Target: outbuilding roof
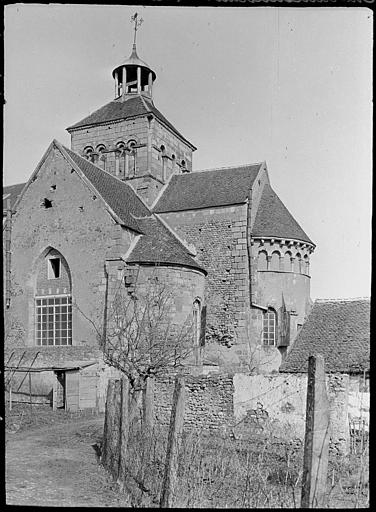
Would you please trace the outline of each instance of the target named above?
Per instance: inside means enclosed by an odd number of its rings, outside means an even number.
[[[190,255],[188,250],[156,216],[152,216],[138,221],[143,233],[140,237],[135,246],[127,258],[127,263],[148,263],[164,265],[169,264],[194,268],[207,273]]]
[[[174,175],[162,193],[153,210],[158,213],[197,209],[220,206],[244,203],[247,199],[250,190],[257,175],[263,163],[243,165],[242,166],[230,167]]]
[[[263,190],[252,231],[252,236],[263,237],[270,237],[292,239],[303,241],[314,245],[308,236],[294,218],[268,183],[266,183]]]
[[[355,299],[316,300],[306,322],[303,326],[285,360],[280,367],[280,372],[291,372],[296,373],[307,372],[308,366],[308,359],[309,355],[321,354],[324,358],[326,372],[357,373],[369,370],[370,330],[370,298],[365,298]]]
[[[108,103],[80,121],[67,128],[68,131],[72,131],[76,129],[95,124],[105,123],[112,121],[122,120],[133,117],[149,114],[149,113],[153,114],[172,131],[188,144],[192,149],[196,149],[165,117],[154,105],[152,101],[146,97],[137,94],[136,96],[128,98],[124,102],[120,99],[114,100]]]

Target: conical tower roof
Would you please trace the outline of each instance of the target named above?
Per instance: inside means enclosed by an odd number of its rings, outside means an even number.
[[[153,77],[153,82],[156,78],[156,74],[150,67],[146,62],[140,59],[137,53],[136,44],[133,44],[131,55],[126,59],[123,62],[123,63],[118,66],[113,70],[112,75],[115,79],[115,75],[118,70],[124,67],[138,66],[146,69],[146,70],[151,72]]]
[[[252,230],[252,235],[260,237],[269,237],[293,239],[314,244],[310,239],[285,206],[269,184],[266,184],[263,190],[260,203],[257,212],[255,221]]]

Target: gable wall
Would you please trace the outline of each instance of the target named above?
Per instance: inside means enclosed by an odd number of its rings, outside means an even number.
[[[116,224],[105,210],[103,201],[76,175],[57,149],[53,149],[47,156],[35,180],[26,191],[13,218],[12,241],[12,296],[10,314],[16,323],[21,326],[22,335],[12,342],[25,346],[34,346],[34,299],[37,281],[37,271],[44,259],[46,248],[51,247],[59,251],[66,260],[71,277],[73,299],[87,316],[100,321],[103,315],[103,302],[105,287],[104,261],[109,257],[116,257],[128,249],[132,237],[131,232]],[[96,345],[96,333],[88,321],[84,319],[77,309],[73,307],[73,345]],[[53,201],[53,207],[46,209],[39,205],[45,196]],[[46,295],[56,293],[51,285],[51,290],[46,290]],[[56,191],[50,191],[51,185],[56,185]]]

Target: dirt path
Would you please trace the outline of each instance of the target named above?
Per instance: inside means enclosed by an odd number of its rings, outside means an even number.
[[[57,506],[119,507],[126,506],[125,496],[121,495],[104,470],[97,462],[96,453],[92,445],[100,440],[103,427],[103,416],[94,418],[74,420],[70,422],[16,433],[7,433],[6,448],[6,488],[7,504],[18,505]]]

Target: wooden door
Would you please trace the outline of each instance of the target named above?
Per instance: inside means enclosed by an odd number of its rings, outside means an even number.
[[[92,372],[82,371],[80,375],[80,390],[79,405],[80,409],[96,408],[97,404],[97,378],[96,374]]]
[[[73,371],[67,371],[65,380],[66,382],[66,396],[65,409],[68,411],[79,411],[79,373],[78,369]]]

